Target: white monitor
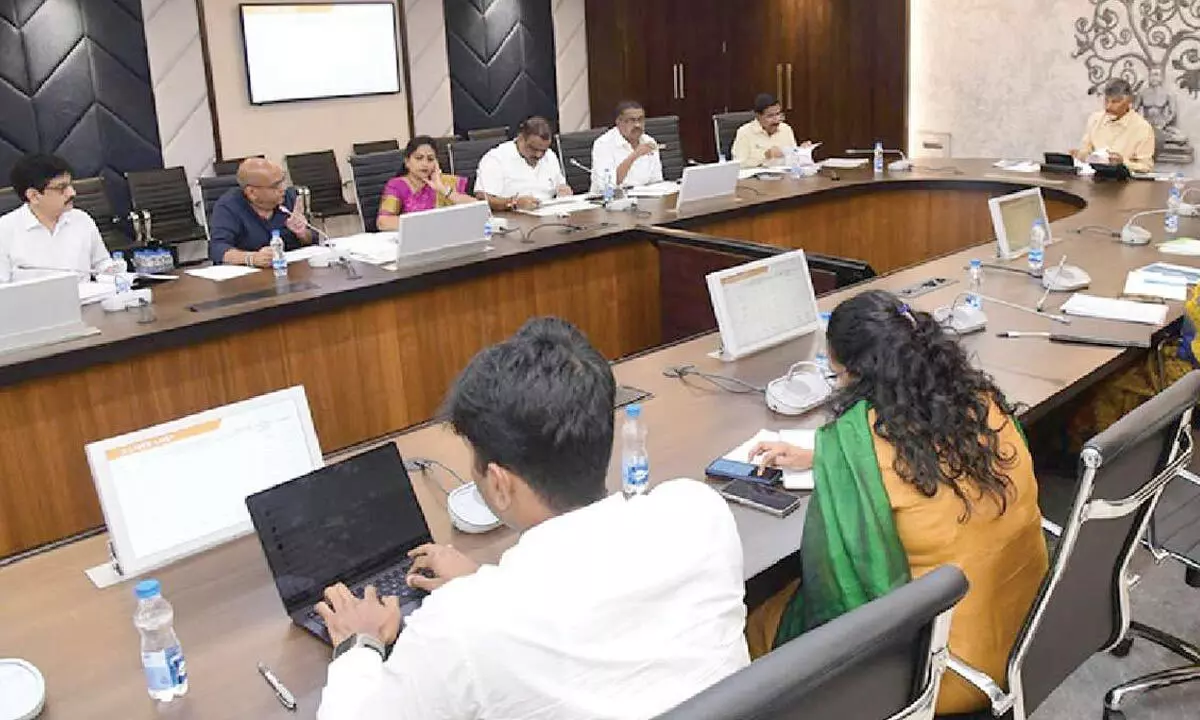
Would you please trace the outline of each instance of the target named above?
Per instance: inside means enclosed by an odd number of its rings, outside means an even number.
[[[703,165],[696,165],[685,168],[680,183],[677,202],[677,209],[687,203],[735,195],[739,178],[740,164],[735,161]]]
[[[490,209],[485,201],[471,203],[400,215],[397,234],[398,251],[397,260],[400,265],[414,264],[452,258],[483,251],[486,247],[484,228],[490,216]]]
[[[1030,233],[1036,219],[1042,219],[1049,234],[1049,223],[1040,187],[1025,190],[990,199],[989,206],[992,221],[997,240],[999,257],[1010,259],[1018,257],[1027,251]]]
[[[796,250],[709,274],[706,279],[722,342],[721,359],[735,360],[815,331],[819,326],[818,308],[804,251]]]
[[[296,386],[87,445],[85,450],[109,533],[117,579],[135,576],[248,533],[253,528],[244,502],[247,496],[323,467],[323,460],[303,387]]]
[[[99,331],[86,325],[82,321],[78,275],[71,272],[25,271],[10,283],[0,283],[0,353],[25,349],[95,334]]]

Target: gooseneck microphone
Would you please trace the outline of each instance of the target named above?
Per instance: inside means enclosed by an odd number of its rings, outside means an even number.
[[[328,244],[330,240],[329,236],[324,232],[307,221],[303,214],[300,216],[306,227],[318,236],[318,244],[323,246]],[[281,203],[277,208],[286,215],[290,217],[295,214]]]

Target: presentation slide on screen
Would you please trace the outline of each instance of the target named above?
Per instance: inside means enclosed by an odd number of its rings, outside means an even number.
[[[293,100],[398,92],[400,88],[394,7],[388,2],[338,5],[307,5],[241,6],[242,22],[251,102],[257,104]]]

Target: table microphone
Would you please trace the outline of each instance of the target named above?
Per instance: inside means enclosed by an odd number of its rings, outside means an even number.
[[[354,266],[350,258],[335,249],[334,251],[338,257],[338,263],[342,264],[347,273],[349,279],[358,279],[362,276]],[[314,226],[301,214],[301,217],[307,227],[318,236],[318,244],[323,247],[332,248],[331,241],[327,233]],[[290,217],[294,214],[293,212],[281,204],[277,208],[286,215]]]
[[[307,220],[302,214],[301,217],[306,227],[315,233],[318,237],[318,243],[323,246],[328,244],[331,240],[327,234],[310,223]],[[277,208],[287,216],[293,216],[293,212],[283,205],[281,204]]]

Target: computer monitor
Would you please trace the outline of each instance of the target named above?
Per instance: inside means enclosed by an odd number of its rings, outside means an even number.
[[[397,236],[398,248],[397,261],[398,265],[416,264],[457,257],[485,250],[487,246],[484,230],[491,212],[485,201],[471,203],[400,215]]]
[[[1035,220],[1042,219],[1049,234],[1049,223],[1041,190],[1037,187],[989,199],[989,207],[998,247],[998,253],[1001,258],[1010,259],[1018,257],[1026,252],[1029,240],[1029,236]]]
[[[706,277],[713,309],[717,319],[722,345],[721,360],[735,360],[783,343],[814,331],[819,327],[818,307],[804,250],[796,250],[713,273]]]
[[[244,502],[247,496],[308,473],[324,465],[303,386],[296,386],[87,445],[85,451],[107,525],[117,577],[131,577],[249,533],[253,527]]]
[[[680,184],[677,200],[677,209],[687,203],[735,195],[741,165],[735,161],[720,163],[689,166],[684,170]]]

